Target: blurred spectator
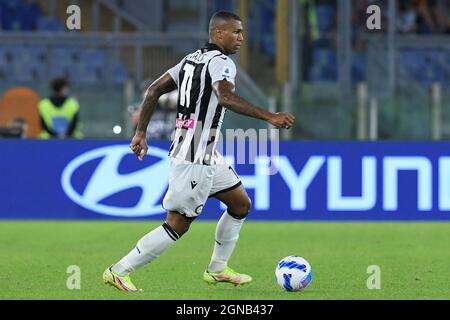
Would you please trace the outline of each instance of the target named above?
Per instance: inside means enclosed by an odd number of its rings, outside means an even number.
[[[40,136],[41,139],[57,138],[61,139],[70,138],[81,138],[82,135],[78,128],[79,116],[79,104],[75,99],[69,96],[69,84],[67,80],[63,78],[56,78],[51,83],[52,95],[48,98],[41,100],[39,104],[39,113],[42,129]]]
[[[420,33],[424,34],[435,33],[441,33],[446,32],[449,26],[449,0],[398,0],[397,28],[399,32],[408,33]]]
[[[446,31],[449,25],[448,26],[449,12],[449,6],[450,4],[448,0],[428,0],[429,3],[430,1],[430,8],[432,17],[436,19],[436,32],[437,32],[441,33]]]
[[[177,116],[177,104],[178,94],[176,90],[172,92],[164,95],[159,100],[147,130],[147,139],[157,139],[170,140],[175,129],[175,120]],[[141,108],[140,110],[140,105],[136,105],[134,113],[132,115],[131,120],[136,130],[139,119]],[[142,97],[146,94],[147,89],[153,81],[151,80],[147,80],[142,83],[141,87]]]
[[[23,138],[21,139],[27,138],[28,126],[28,124],[24,118],[20,117],[16,117],[9,122],[7,127],[5,128],[0,128],[0,137],[9,138]]]
[[[407,0],[398,0],[397,26],[397,30],[402,33],[412,33],[416,32],[418,28],[417,21],[418,16],[415,1]]]
[[[418,18],[418,33],[434,33],[439,32],[439,23],[436,18],[435,14],[436,0],[415,0],[417,10]]]
[[[19,134],[20,138],[27,138],[28,134],[28,124],[24,118],[20,117],[16,117],[9,122],[8,127],[12,129],[12,130],[16,130]]]

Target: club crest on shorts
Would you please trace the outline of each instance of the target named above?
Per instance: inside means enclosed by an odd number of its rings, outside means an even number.
[[[203,204],[198,206],[197,206],[195,210],[196,215],[197,214],[200,214],[202,211],[204,206]]]

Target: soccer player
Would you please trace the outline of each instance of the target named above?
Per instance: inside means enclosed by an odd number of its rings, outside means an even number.
[[[143,159],[147,152],[146,131],[159,97],[178,88],[178,117],[176,121],[176,131],[169,153],[171,159],[170,167],[169,188],[163,200],[163,207],[168,211],[165,223],[144,236],[137,243],[136,247],[118,262],[105,270],[103,276],[104,282],[124,291],[139,291],[131,280],[129,274],[157,258],[186,233],[192,222],[201,212],[208,197],[214,197],[226,204],[227,208],[218,222],[215,237],[215,245],[210,263],[203,275],[203,280],[210,284],[221,282],[228,282],[239,286],[253,281],[249,275],[239,273],[230,268],[227,263],[235,247],[242,225],[250,210],[251,202],[238,176],[232,168],[226,164],[222,156],[216,149],[220,129],[227,109],[248,116],[266,121],[278,128],[290,129],[296,119],[289,113],[271,113],[255,106],[234,93],[236,70],[235,64],[229,57],[240,49],[244,39],[241,19],[233,13],[221,11],[214,14],[210,21],[209,29],[210,39],[204,48],[188,55],[178,64],[163,75],[150,86],[142,103],[142,109],[135,135],[132,140],[130,147],[139,160]]]

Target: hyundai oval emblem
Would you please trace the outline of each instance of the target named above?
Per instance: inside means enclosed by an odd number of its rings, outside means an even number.
[[[165,210],[161,207],[160,200],[167,188],[168,184],[169,160],[167,156],[167,151],[153,147],[149,148],[148,156],[156,157],[160,160],[150,166],[140,170],[125,174],[118,173],[119,166],[123,158],[131,152],[128,145],[116,145],[95,149],[80,155],[71,161],[65,168],[62,174],[61,181],[62,187],[67,196],[73,201],[84,208],[100,214],[119,217],[143,217],[165,213]],[[137,187],[142,189],[142,193],[139,200],[135,206],[130,207],[100,203],[105,199],[126,190]],[[82,166],[96,159],[101,159],[98,165],[88,178],[86,186],[82,192],[78,192],[72,184],[72,177]]]

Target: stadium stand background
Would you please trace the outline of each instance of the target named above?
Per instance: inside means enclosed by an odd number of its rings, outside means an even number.
[[[390,32],[391,8],[386,1],[364,1],[298,0],[298,27],[289,31],[299,50],[297,69],[290,72],[298,74],[295,84],[277,77],[277,51],[281,49],[277,43],[277,9],[282,1],[266,0],[230,1],[226,0],[192,1],[173,0],[135,1],[82,0],[78,1],[30,0],[0,0],[1,29],[0,36],[0,93],[19,86],[31,88],[44,97],[48,92],[48,83],[51,78],[64,75],[72,84],[72,91],[79,99],[82,107],[81,120],[86,138],[125,138],[130,136],[133,128],[129,119],[141,95],[140,86],[147,79],[153,79],[177,62],[185,53],[199,47],[207,38],[207,20],[211,13],[220,9],[233,10],[242,14],[248,30],[246,56],[236,57],[240,65],[239,91],[242,95],[263,107],[281,110],[288,106],[299,118],[292,135],[284,137],[300,139],[343,139],[368,138],[358,135],[358,83],[368,84],[368,96],[378,101],[378,139],[429,139],[433,138],[431,88],[436,84],[441,85],[441,114],[442,128],[438,138],[447,138],[450,134],[445,124],[450,120],[447,108],[449,97],[446,89],[450,83],[449,5],[448,1],[396,1],[395,32]],[[370,3],[382,6],[382,31],[368,31],[365,24],[368,15],[365,10]],[[68,31],[65,26],[66,9],[69,4],[79,4],[82,14],[81,31]],[[228,127],[261,128],[260,122],[231,116],[226,123]],[[125,129],[119,134],[114,134],[112,128],[117,125]],[[349,18],[344,22],[338,20],[338,15]],[[290,86],[289,91],[284,91],[286,83]]]

